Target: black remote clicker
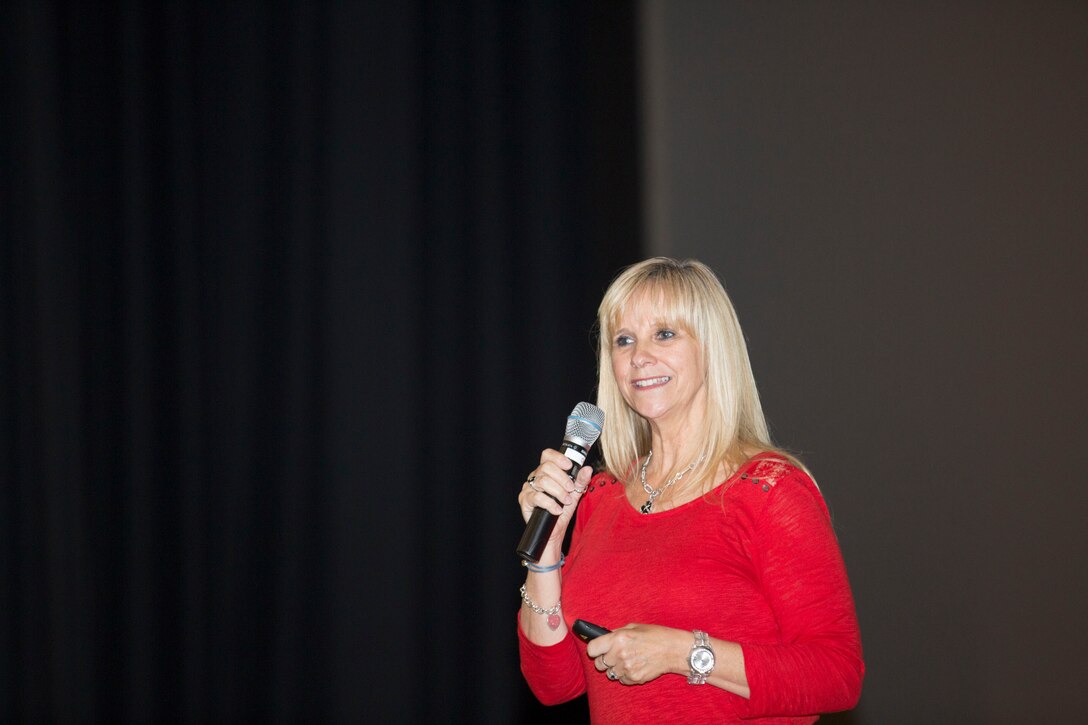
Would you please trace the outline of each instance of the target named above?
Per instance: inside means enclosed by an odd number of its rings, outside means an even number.
[[[610,633],[610,630],[600,626],[581,619],[576,619],[573,626],[574,633],[587,642],[599,636]]]

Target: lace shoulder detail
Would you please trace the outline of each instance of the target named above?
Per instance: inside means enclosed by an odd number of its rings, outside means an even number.
[[[796,466],[777,456],[757,460],[749,466],[747,470],[741,473],[740,477],[741,481],[758,487],[765,492],[770,492],[779,481],[791,475],[795,475],[799,470]]]

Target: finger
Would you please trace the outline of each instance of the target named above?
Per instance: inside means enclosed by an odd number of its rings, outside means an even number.
[[[589,465],[578,466],[576,474],[572,477],[569,469],[552,468],[550,462],[547,464],[541,464],[541,470],[546,471],[550,478],[554,476],[558,481],[567,491],[580,494],[585,492],[588,485],[594,474],[593,466]]]
[[[556,516],[561,516],[564,510],[564,506],[560,505],[553,496],[547,494],[543,488],[532,489],[525,485],[522,492],[519,496],[519,502],[523,515],[527,517],[530,516],[533,508],[538,507],[546,510]]]
[[[592,658],[597,659],[597,658],[608,659],[604,656],[610,651],[612,639],[611,633],[592,639],[587,645],[587,655]]]
[[[522,491],[530,490],[536,492],[543,492],[549,489],[556,490],[556,486],[548,483],[558,484],[558,490],[562,492],[563,488],[562,480],[566,477],[554,467],[546,467],[542,465],[526,478],[522,485]]]
[[[550,463],[555,465],[561,470],[565,472],[569,470],[575,464],[572,460],[562,453],[554,449],[546,449],[541,453],[540,464]]]
[[[554,463],[544,463],[538,468],[539,473],[535,482],[536,486],[545,493],[555,497],[560,504],[567,505],[574,503],[573,493],[576,487],[574,482],[561,470]]]
[[[593,467],[587,465],[580,470],[574,482],[574,493],[579,496],[585,493],[588,488],[589,483],[593,475]]]
[[[556,516],[562,516],[567,506],[556,501],[554,496],[550,494],[542,488],[530,489],[527,485],[518,497],[522,513],[531,516],[533,508],[542,508],[547,512]],[[537,486],[540,486],[540,479],[537,479]]]
[[[532,514],[533,509],[538,506],[548,509],[552,514],[557,512],[553,509],[549,509],[548,502],[555,503],[553,499],[547,496],[539,497],[543,492],[537,471],[528,476],[522,484],[518,497],[518,503],[523,517],[527,522]]]
[[[541,462],[537,469],[540,475],[555,479],[561,483],[565,481],[569,483],[573,483],[569,472],[570,466],[563,467],[563,463],[570,464],[574,463],[565,457],[560,457],[559,461],[553,460],[546,460]]]

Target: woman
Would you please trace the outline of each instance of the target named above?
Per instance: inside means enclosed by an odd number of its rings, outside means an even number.
[[[546,450],[518,496],[523,518],[541,506],[559,517],[540,562],[529,566],[519,618],[521,667],[532,690],[545,705],[563,702],[587,692],[593,723],[707,722],[814,723],[818,713],[849,709],[857,703],[864,671],[858,626],[843,562],[820,491],[801,464],[771,445],[738,319],[715,273],[699,262],[654,258],[629,267],[611,284],[599,308],[599,406],[607,416],[600,442],[606,469],[594,477],[586,466],[573,481],[566,474],[572,463],[556,450]],[[568,629],[577,617],[614,630],[583,645]],[[564,558],[560,547],[572,518],[575,522],[569,554]]]

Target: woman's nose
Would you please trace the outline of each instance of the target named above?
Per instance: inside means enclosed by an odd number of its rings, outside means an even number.
[[[645,345],[636,345],[631,357],[631,365],[636,368],[640,368],[652,363],[654,359],[652,355]]]

